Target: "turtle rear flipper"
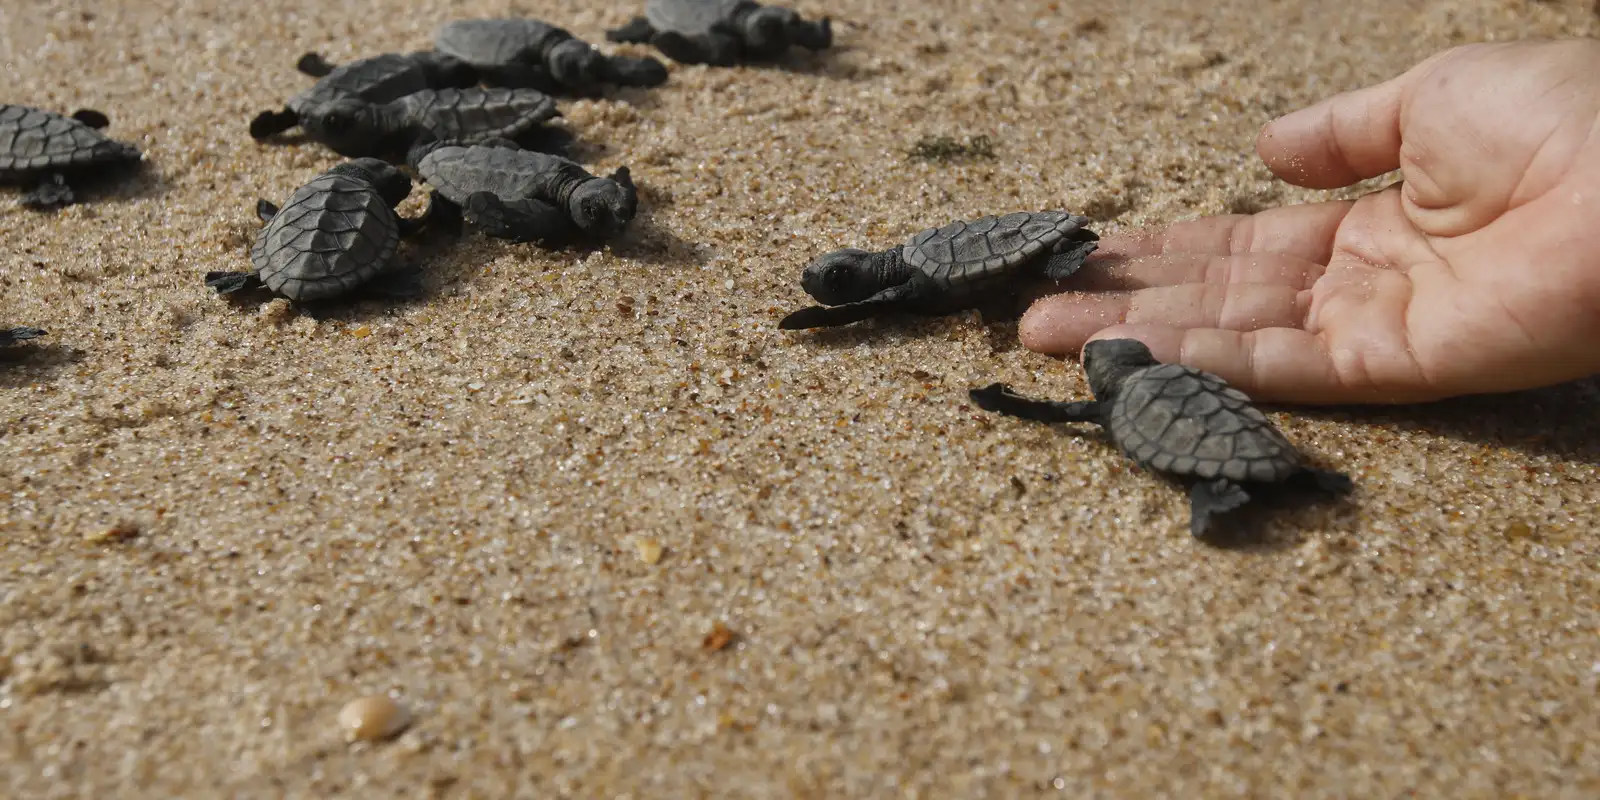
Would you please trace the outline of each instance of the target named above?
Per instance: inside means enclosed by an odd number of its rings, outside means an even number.
[[[239,272],[211,271],[206,273],[205,278],[206,285],[212,288],[220,295],[228,295],[247,290],[259,288],[263,286],[255,272]]]
[[[464,214],[467,220],[486,235],[516,242],[537,242],[549,246],[564,243],[572,234],[572,224],[564,212],[554,206],[539,200],[528,198],[507,202],[490,192],[479,191],[469,196],[464,207]]]
[[[650,43],[655,31],[646,18],[641,15],[619,28],[607,30],[604,37],[609,41],[619,43],[628,43],[645,44]]]
[[[1088,256],[1097,250],[1098,244],[1096,240],[1075,241],[1064,242],[1045,264],[1042,271],[1045,276],[1052,280],[1063,280],[1075,273],[1081,268]]]
[[[289,130],[299,125],[299,116],[292,110],[286,108],[278,111],[265,111],[258,114],[250,123],[249,131],[252,138],[258,140],[264,139]]]
[[[657,59],[646,57],[610,56],[604,62],[604,76],[608,81],[622,86],[639,87],[651,87],[661,85],[668,80],[668,72],[665,66]]]
[[[1204,536],[1209,529],[1209,523],[1213,516],[1232,511],[1244,505],[1251,499],[1249,494],[1237,484],[1224,479],[1197,482],[1192,488],[1190,495],[1191,514],[1190,527],[1191,534],[1197,537]]]
[[[324,59],[320,54],[313,52],[307,52],[296,61],[296,69],[303,74],[315,78],[322,78],[333,72],[336,67]]]
[[[969,390],[969,395],[977,406],[985,410],[1025,419],[1049,423],[1080,422],[1100,423],[1103,418],[1103,407],[1096,401],[1061,402],[1034,400],[1015,393],[1008,385],[995,383],[980,389]]]
[[[73,204],[77,198],[63,175],[58,173],[50,175],[41,181],[31,190],[25,193],[21,199],[22,206],[37,210],[47,210],[59,208]]]
[[[18,342],[37,338],[46,334],[43,329],[28,327],[15,327],[8,329],[0,329],[0,347],[10,346]]]
[[[72,118],[91,128],[98,130],[109,126],[110,122],[108,118],[104,113],[91,109],[80,109],[71,115]]]

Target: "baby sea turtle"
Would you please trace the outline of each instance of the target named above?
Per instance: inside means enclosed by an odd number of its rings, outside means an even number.
[[[471,88],[463,89],[420,90],[385,104],[373,104],[347,98],[323,106],[316,117],[306,122],[308,134],[345,157],[374,157],[399,159],[422,140],[433,139],[471,143],[496,138],[518,141],[540,131],[541,124],[562,116],[551,96],[529,88]]]
[[[0,104],[0,183],[21,183],[27,189],[21,199],[23,206],[38,209],[55,208],[72,204],[77,199],[68,181],[83,182],[110,175],[142,161],[142,153],[135,146],[108,138],[98,131],[110,123],[104,114],[89,109],[79,110],[69,117],[53,112],[20,105]]]
[[[1213,516],[1239,508],[1251,499],[1250,492],[1297,484],[1335,495],[1349,493],[1353,482],[1344,474],[1310,467],[1272,422],[1243,394],[1212,374],[1177,364],[1160,364],[1142,342],[1130,339],[1095,340],[1085,347],[1084,366],[1095,400],[1071,402],[1054,402],[1026,399],[999,382],[969,393],[976,404],[986,410],[1042,422],[1077,422],[1098,424],[1106,430],[1115,444],[1138,464],[1190,483],[1191,534],[1205,536]]]
[[[637,17],[623,27],[606,32],[609,41],[650,44],[674,60],[683,63],[701,63],[723,66],[745,61],[770,60],[784,55],[792,44],[817,52],[832,45],[831,20],[807,21],[792,9],[763,5],[752,0],[648,0],[643,17]]]
[[[419,231],[429,214],[414,220],[402,219],[393,209],[411,193],[411,179],[395,167],[377,159],[365,158],[340,164],[296,190],[281,210],[266,200],[259,200],[256,211],[266,224],[250,249],[254,270],[247,272],[209,272],[204,280],[221,295],[262,286],[290,300],[309,301],[342,295],[380,276],[398,273],[392,268],[401,237]]]
[[[474,145],[433,141],[415,147],[409,161],[441,198],[463,209],[466,220],[489,236],[520,242],[534,241],[555,248],[580,236],[600,242],[619,235],[637,212],[637,193],[627,167],[621,167],[606,177],[596,177],[578,164],[563,157],[520,149],[514,142],[494,138]]]
[[[511,18],[458,20],[442,26],[435,34],[435,47],[441,52],[470,64],[479,72],[483,82],[496,86],[533,88],[545,91],[595,95],[604,84],[648,87],[664,83],[668,77],[665,66],[655,59],[605,55],[566,30],[535,19]]]
[[[251,137],[260,140],[303,124],[312,135],[319,113],[341,101],[363,101],[369,103],[386,103],[425,89],[465,88],[476,85],[479,79],[475,70],[468,64],[445,54],[425,51],[407,54],[390,53],[359,60],[335,67],[316,53],[306,53],[295,65],[300,72],[319,79],[314,84],[291,99],[283,110],[262,112],[253,119],[250,126]]]
[[[1062,211],[1046,210],[985,217],[921,231],[901,245],[879,252],[850,248],[830,252],[807,264],[800,280],[805,291],[822,305],[796,311],[780,321],[780,329],[799,329],[844,325],[894,310],[941,314],[981,304],[990,294],[1011,290],[1019,277],[1035,273],[1057,281],[1075,273],[1097,246],[1098,235],[1084,227],[1089,219]]]
[[[8,329],[0,329],[0,347],[8,347],[22,341],[34,339],[45,335],[46,331],[38,328],[28,327],[16,327]]]

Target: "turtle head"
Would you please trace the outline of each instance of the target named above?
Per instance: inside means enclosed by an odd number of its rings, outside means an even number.
[[[1114,391],[1119,384],[1131,374],[1141,369],[1159,364],[1146,344],[1134,339],[1102,339],[1089,342],[1084,348],[1083,361],[1089,384],[1096,396],[1103,397]]]
[[[622,167],[608,177],[589,179],[574,189],[568,200],[568,212],[578,227],[587,233],[605,239],[619,234],[636,213],[636,193],[627,168]]]
[[[574,38],[562,41],[550,50],[546,60],[552,76],[564,86],[584,86],[594,82],[604,71],[606,64],[604,56],[587,43]]]
[[[410,194],[412,187],[411,179],[403,172],[387,162],[374,158],[360,158],[339,165],[333,168],[329,173],[345,175],[370,182],[379,194],[392,207],[397,206]]]
[[[802,288],[820,304],[832,306],[864,300],[886,288],[873,262],[873,254],[862,249],[848,248],[829,252],[815,259],[804,268],[801,279]]]
[[[317,108],[302,116],[300,123],[310,137],[324,144],[338,153],[348,157],[371,151],[383,138],[383,123],[378,107],[355,98],[343,98]]]
[[[787,8],[764,6],[747,13],[742,21],[744,37],[748,47],[759,53],[778,53],[787,47],[790,42],[790,32],[803,24],[797,12]]]

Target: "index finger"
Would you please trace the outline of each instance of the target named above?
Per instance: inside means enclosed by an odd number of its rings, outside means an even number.
[[[1331,259],[1335,234],[1355,201],[1330,201],[1272,208],[1252,215],[1222,215],[1183,221],[1163,227],[1105,236],[1089,260],[1125,260],[1177,253],[1226,256],[1250,253],[1277,253],[1323,264]]]

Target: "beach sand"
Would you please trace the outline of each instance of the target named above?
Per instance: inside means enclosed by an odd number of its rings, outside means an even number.
[[[27,1],[0,10],[7,103],[107,112],[113,134],[147,150],[145,176],[49,217],[0,198],[0,323],[50,330],[0,363],[0,788],[9,797],[919,797],[1088,796],[1594,797],[1600,790],[1599,383],[1409,408],[1273,410],[1289,437],[1359,484],[1349,502],[1260,516],[1258,546],[1218,548],[1191,539],[1182,492],[1130,467],[1103,439],[978,412],[964,392],[995,380],[1058,399],[1085,393],[1080,367],[1020,349],[1014,324],[984,322],[977,313],[798,334],[775,330],[780,315],[809,303],[796,282],[804,261],[836,246],[888,247],[921,228],[988,213],[1052,207],[1090,212],[1100,233],[1365,191],[1309,192],[1282,185],[1254,158],[1254,135],[1273,116],[1392,75],[1454,43],[1600,32],[1590,0],[1123,1],[979,3],[804,0],[801,11],[834,16],[838,49],[779,69],[674,67],[668,86],[561,105],[594,172],[629,164],[644,196],[635,232],[606,251],[550,253],[471,236],[414,250],[430,272],[425,300],[308,310],[215,298],[200,276],[245,267],[258,196],[277,202],[340,158],[315,144],[255,144],[245,124],[309,84],[292,65],[308,49],[335,61],[424,47],[449,18],[529,13],[595,41],[643,7],[635,3]],[[337,717],[348,700],[389,692],[411,710],[412,726],[390,742],[345,744]],[[919,136],[990,136],[996,157],[938,165],[906,157]]]

